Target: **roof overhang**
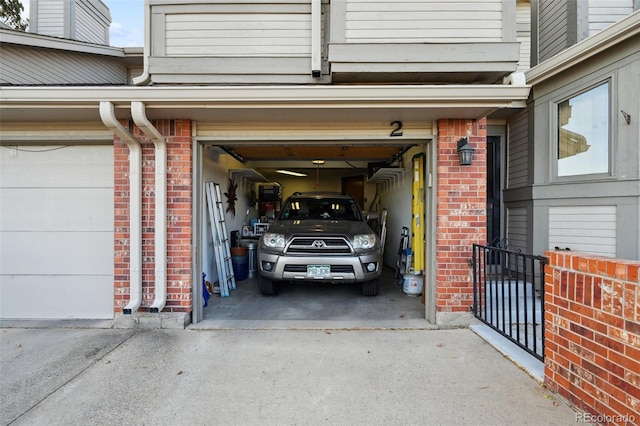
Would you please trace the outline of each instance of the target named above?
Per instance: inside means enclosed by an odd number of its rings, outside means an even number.
[[[84,53],[115,57],[125,57],[135,52],[130,48],[126,53],[124,48],[115,47],[85,42],[43,35],[9,29],[0,29],[0,44],[4,43],[24,46],[51,49],[62,51]],[[142,55],[142,48],[136,48],[135,53]]]
[[[620,43],[640,34],[640,11],[637,11],[632,14],[592,36],[568,48],[549,59],[525,72],[527,84],[535,85],[543,82],[603,52]]]
[[[181,86],[163,87],[154,86],[90,87],[0,87],[0,122],[59,121],[99,121],[99,102],[108,101],[114,104],[117,118],[129,119],[132,101],[144,102],[149,119],[187,119],[212,122],[259,120],[292,121],[336,121],[409,120],[423,121],[445,118],[479,119],[501,109],[524,108],[530,89],[530,85],[394,85],[320,86],[218,86],[196,87]]]

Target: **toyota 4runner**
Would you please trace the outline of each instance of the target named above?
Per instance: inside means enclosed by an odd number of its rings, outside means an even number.
[[[297,281],[323,283],[351,283],[360,284],[362,296],[376,296],[378,291],[378,279],[381,273],[382,263],[382,248],[378,237],[366,222],[366,218],[355,200],[350,196],[337,193],[294,193],[284,204],[278,218],[260,238],[258,250],[257,263],[259,274],[259,290],[264,295],[276,295],[279,291],[281,281]]]

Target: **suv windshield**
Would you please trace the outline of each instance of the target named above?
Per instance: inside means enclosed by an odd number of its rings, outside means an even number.
[[[308,198],[296,197],[290,199],[283,208],[280,217],[281,220],[296,220],[300,219],[325,220],[337,220],[358,221],[362,220],[360,209],[353,199],[339,198]]]

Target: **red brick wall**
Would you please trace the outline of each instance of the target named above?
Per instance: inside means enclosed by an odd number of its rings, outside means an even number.
[[[640,424],[640,283],[639,279],[640,263],[569,252],[548,252],[549,262],[546,268],[545,297],[545,384],[589,415],[594,416],[594,423],[613,424]]]
[[[438,120],[437,172],[436,253],[436,311],[441,312],[468,312],[473,302],[473,284],[468,261],[472,255],[472,243],[486,244],[486,120],[458,120]],[[457,151],[457,141],[463,137],[467,137],[471,146],[475,148],[473,164],[469,166],[460,166]]]
[[[189,120],[161,120],[153,123],[167,142],[167,302],[163,312],[192,312],[192,261],[191,257],[192,235],[192,175],[191,124]],[[120,313],[129,300],[130,279],[129,268],[130,263],[129,250],[130,235],[129,220],[129,148],[116,136],[114,147],[115,186],[114,190],[115,212],[114,235],[114,284],[115,292],[114,309]],[[133,124],[125,123],[140,142],[142,149],[142,251],[142,265],[143,299],[140,311],[147,311],[154,299],[155,271],[155,163],[154,144]]]

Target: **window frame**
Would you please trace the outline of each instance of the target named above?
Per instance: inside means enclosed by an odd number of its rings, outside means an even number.
[[[577,89],[572,90],[566,94],[551,101],[550,139],[552,142],[550,145],[550,160],[551,180],[554,182],[565,182],[603,180],[611,179],[615,177],[614,160],[615,146],[614,131],[616,127],[614,108],[615,103],[614,92],[614,77],[610,75],[597,81],[582,85]],[[571,99],[586,93],[596,88],[606,84],[608,85],[608,156],[607,172],[592,173],[568,175],[558,175],[558,166],[559,132],[560,128],[559,119],[559,112],[560,104]]]

